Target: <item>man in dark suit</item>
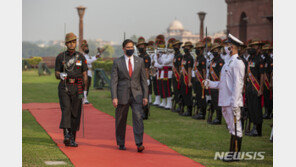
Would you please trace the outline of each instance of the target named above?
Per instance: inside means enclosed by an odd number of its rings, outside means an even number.
[[[116,136],[117,144],[120,150],[125,150],[125,138],[126,124],[129,107],[130,105],[132,110],[133,126],[134,136],[138,151],[138,152],[142,152],[144,150],[143,141],[144,126],[142,117],[143,113],[143,105],[146,106],[148,102],[148,87],[146,74],[144,62],[142,58],[133,55],[134,51],[134,43],[131,39],[127,39],[122,44],[124,55],[117,59],[113,63],[111,77],[111,93],[113,105],[116,109],[115,120],[116,118]]]

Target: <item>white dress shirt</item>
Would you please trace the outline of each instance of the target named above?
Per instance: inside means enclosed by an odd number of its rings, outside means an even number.
[[[243,105],[243,99],[242,94],[244,82],[245,68],[244,62],[238,58],[238,54],[234,54],[236,55],[231,56],[228,62],[224,64],[222,68],[220,77],[220,81],[209,81],[209,87],[215,89],[219,89],[219,101],[218,105],[224,107],[242,107]]]
[[[84,56],[87,61],[88,72],[87,73],[89,77],[92,77],[92,63],[98,59],[94,56],[92,56],[92,57],[87,54],[84,54]]]
[[[125,56],[125,60],[127,68],[128,73],[129,71],[129,59],[130,59],[132,66],[132,71],[134,71],[134,55],[133,55],[129,57],[125,55],[123,56]]]

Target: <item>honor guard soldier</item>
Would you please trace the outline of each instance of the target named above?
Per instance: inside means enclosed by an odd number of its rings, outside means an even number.
[[[173,72],[174,74],[172,79],[173,83],[173,95],[174,93],[173,104],[174,104],[172,110],[174,112],[180,112],[181,110],[180,102],[181,90],[181,65],[183,56],[180,51],[180,48],[183,43],[178,40],[176,40],[173,44],[174,53],[173,68]],[[178,104],[178,109],[176,109],[176,105]]]
[[[153,70],[152,68],[153,78],[153,85],[155,97],[155,100],[153,104],[151,105],[159,106],[161,103],[161,91],[160,93],[161,88],[161,84],[160,77],[161,69],[162,67],[158,64],[157,57],[158,57],[160,53],[159,53],[162,48],[159,47],[161,38],[165,38],[161,36],[163,35],[158,35],[156,38],[155,42],[156,48],[155,54],[152,54],[152,62]]]
[[[58,88],[58,92],[60,105],[62,113],[62,116],[60,124],[60,129],[63,129],[64,133],[64,142],[65,146],[77,147],[79,145],[75,142],[76,136],[76,131],[79,130],[82,106],[83,88],[85,92],[87,89],[86,84],[87,86],[87,63],[85,57],[79,52],[75,51],[77,37],[72,33],[67,33],[65,39],[65,44],[67,48],[67,51],[61,53],[56,57],[55,68],[55,75],[57,79],[61,79]]]
[[[273,105],[272,100],[273,102],[272,91],[272,84],[271,86],[272,81],[273,65],[273,60],[271,57],[272,50],[272,46],[269,44],[265,44],[262,49],[264,57],[265,57],[264,66],[265,70],[264,79],[264,89],[263,93],[264,97],[264,102],[265,114],[263,115],[263,119],[271,119],[272,115]]]
[[[150,76],[149,80],[150,78],[149,91],[149,104],[153,103],[152,102],[152,90],[154,90],[154,83],[153,85],[154,81],[154,74],[156,74],[154,67],[152,64],[153,56],[155,55],[154,42],[155,41],[149,41],[147,45],[147,54],[149,55],[151,63],[150,64],[150,68],[149,73],[150,71],[149,76]],[[157,93],[157,90],[156,91]]]
[[[224,60],[222,59],[220,55],[220,51],[222,46],[217,43],[214,43],[210,51],[214,57],[211,62],[209,72],[209,79],[212,81],[216,82],[220,80],[220,76],[221,70],[224,64]],[[222,115],[221,111],[221,107],[218,106],[218,102],[219,92],[217,89],[212,89],[210,90],[211,100],[211,111],[208,122],[209,123],[214,125],[221,124]],[[216,120],[215,118],[212,122],[212,116],[215,111],[216,111]]]
[[[187,107],[187,111],[185,112],[181,111],[181,114],[179,115],[186,116],[192,116],[192,88],[191,77],[193,65],[194,61],[192,56],[190,52],[193,47],[192,43],[190,42],[185,42],[184,46],[182,47],[184,51],[184,56],[182,60],[181,69],[182,73],[181,74],[181,86],[182,102],[183,106],[185,106]],[[183,109],[184,111],[184,107],[182,107],[182,111]]]
[[[260,52],[260,48],[262,44],[261,41],[257,40],[253,40],[249,45],[250,49],[248,51],[250,55],[248,63],[247,72],[248,73],[247,78],[246,92],[247,98],[247,104],[250,120],[253,124],[253,128],[249,134],[246,135],[255,136],[261,136],[262,134],[262,128],[263,118],[261,102],[261,98],[263,93],[264,75],[264,62],[261,56]]]
[[[202,42],[198,42],[196,45],[195,50],[196,55],[197,55],[194,65],[194,70],[196,82],[195,83],[196,90],[197,112],[192,118],[197,119],[205,119],[206,111],[206,104],[205,91],[204,87],[202,83],[203,80],[206,79],[206,60],[203,55],[204,49],[204,45]],[[198,111],[199,109],[199,113]]]
[[[173,72],[172,69],[174,56],[173,43],[175,42],[175,38],[170,38],[168,41],[166,54],[163,56],[162,57],[161,62],[162,60],[164,76],[163,77],[163,87],[165,95],[167,102],[165,108],[165,109],[170,110],[171,110],[172,106],[172,94],[171,85]]]
[[[148,55],[146,51],[147,43],[146,43],[144,38],[142,37],[141,36],[138,40],[137,44],[136,46],[139,52],[139,57],[143,58],[145,67],[146,74],[148,87],[149,94],[151,94],[152,88],[151,84],[149,77],[150,79],[150,73],[151,59],[149,55]],[[145,105],[147,106],[143,106],[143,112],[144,110],[143,116],[143,120],[147,120],[149,115],[149,105]]]
[[[219,89],[219,106],[222,107],[222,112],[226,122],[230,135],[231,133],[230,146],[230,150],[228,154],[222,159],[225,161],[236,161],[240,159],[239,154],[241,147],[242,140],[242,136],[241,115],[240,107],[243,107],[243,102],[242,93],[244,81],[245,67],[244,63],[238,55],[238,46],[244,44],[240,40],[229,33],[227,42],[231,43],[230,44],[230,49],[231,53],[229,61],[224,65],[221,71],[221,76],[220,81],[216,81],[204,80],[204,86],[209,87],[213,89]]]
[[[212,39],[209,37],[205,37],[203,41],[205,45],[204,53],[204,57],[205,57],[207,62],[206,65],[206,78],[209,79],[209,71],[211,62],[213,58],[214,57],[210,51],[210,50],[212,46],[212,41],[211,43]],[[210,90],[206,89],[208,90],[205,90],[207,104],[208,105],[206,106],[211,105],[211,101]]]
[[[162,59],[165,57],[166,57],[165,43],[164,36],[162,35],[158,35],[157,38],[158,38],[157,49],[157,53],[155,58],[156,58],[155,62],[155,67],[159,68],[158,69],[158,77],[159,75],[158,83],[161,100],[161,102],[158,107],[163,108],[165,108],[167,104],[166,92],[164,82],[164,71],[163,67],[165,66],[163,63]]]

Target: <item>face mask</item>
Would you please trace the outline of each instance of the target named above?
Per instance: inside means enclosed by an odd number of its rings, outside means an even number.
[[[250,55],[255,55],[256,54],[256,50],[254,48],[250,48],[248,52],[249,52]]]
[[[144,48],[140,48],[138,49],[140,53],[144,53]]]
[[[189,49],[185,48],[184,47],[184,51],[187,55],[189,53]]]
[[[126,55],[129,56],[129,57],[133,55],[134,51],[134,49],[130,49],[132,50],[126,50]]]
[[[175,53],[176,52],[179,52],[179,49],[178,48],[174,48]]]
[[[216,58],[218,56],[218,52],[212,52],[212,53]]]
[[[89,52],[88,48],[87,50],[84,51],[87,55]]]
[[[263,57],[268,57],[270,55],[266,52],[262,54],[265,56]]]
[[[226,46],[225,45],[224,49],[226,53],[226,54],[230,55],[231,49],[230,47]]]
[[[200,55],[200,50],[195,50],[196,55]]]

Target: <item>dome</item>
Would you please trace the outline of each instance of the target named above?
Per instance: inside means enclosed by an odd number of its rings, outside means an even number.
[[[168,30],[184,30],[183,26],[181,22],[177,20],[173,20],[175,21],[171,22],[168,28]]]

